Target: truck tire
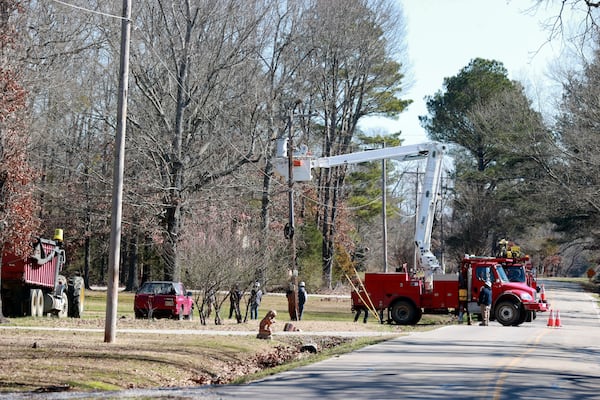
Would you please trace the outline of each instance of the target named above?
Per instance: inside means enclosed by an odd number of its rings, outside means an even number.
[[[528,315],[528,311],[526,311],[522,305],[520,305],[519,310],[520,315],[518,319],[513,325],[514,326],[518,326],[524,323],[527,319]]]
[[[69,279],[68,287],[69,309],[69,317],[76,318],[81,318],[84,312],[84,308],[85,288],[83,278],[79,277],[74,277]]]
[[[30,289],[29,315],[32,317],[42,317],[44,312],[44,295],[41,289]]]
[[[58,318],[66,318],[69,314],[69,300],[66,291],[63,291],[61,295],[62,303],[63,307],[56,314]]]
[[[391,319],[399,325],[409,325],[414,324],[417,314],[417,310],[413,303],[409,301],[405,300],[399,300],[394,303],[391,307]]]
[[[81,318],[83,311],[83,297],[81,296],[75,296],[69,299],[69,317],[76,318]]]
[[[535,318],[535,311],[527,311],[526,316],[525,322],[532,322]]]
[[[525,319],[526,316],[523,316],[519,304],[509,300],[504,300],[506,301],[502,301],[496,305],[495,312],[496,320],[504,326],[514,326],[518,325],[523,322],[519,322],[521,318]]]
[[[423,314],[421,308],[417,308],[416,311],[415,316],[412,323],[414,325],[418,324]]]

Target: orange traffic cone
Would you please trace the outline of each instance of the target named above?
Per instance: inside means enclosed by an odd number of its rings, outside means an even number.
[[[549,314],[549,318],[547,324],[548,327],[554,327],[555,325],[554,313],[552,309],[551,309]]]
[[[542,284],[540,293],[541,301],[544,303],[546,303],[546,296],[544,284]]]
[[[554,324],[555,327],[561,327],[560,315],[560,311],[558,310],[557,310],[555,319]]]

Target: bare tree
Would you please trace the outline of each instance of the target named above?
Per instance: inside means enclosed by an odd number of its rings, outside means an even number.
[[[65,230],[67,251],[74,255],[82,248],[82,257],[70,257],[69,267],[83,272],[85,284],[89,288],[91,264],[102,265],[101,258],[107,256],[107,240],[110,228],[109,219],[112,145],[113,141],[115,97],[111,93],[115,91],[116,79],[111,79],[112,59],[104,31],[118,28],[118,20],[79,8],[73,8],[57,2],[31,2],[29,6],[25,47],[26,78],[31,91],[32,116],[30,152],[33,164],[40,173],[37,191],[41,206],[40,215],[46,235],[59,226]]]
[[[297,76],[299,70],[306,65],[308,57],[313,49],[302,45],[304,39],[301,30],[303,14],[306,10],[308,1],[296,1],[294,2],[276,2],[266,9],[265,18],[261,21],[262,43],[257,49],[261,63],[262,76],[261,80],[264,84],[263,94],[266,134],[264,148],[265,161],[262,182],[261,215],[261,231],[262,249],[265,260],[271,258],[270,244],[283,236],[283,230],[272,231],[272,219],[277,218],[277,214],[273,212],[273,195],[283,190],[279,181],[273,179],[273,158],[276,154],[275,140],[287,137],[290,130],[305,133],[304,137],[298,138],[298,142],[307,142],[310,129],[310,110],[303,107],[298,101],[309,96]],[[268,276],[268,272],[261,269],[257,274],[259,279],[263,280]],[[260,268],[265,268],[271,263],[267,263]],[[286,215],[285,211],[279,215]]]
[[[586,42],[594,41],[597,36],[599,27],[600,15],[598,11],[600,7],[600,2],[589,0],[562,0],[558,2],[553,2],[546,0],[537,0],[537,4],[532,8],[533,12],[543,7],[547,8],[554,7],[556,11],[555,16],[545,23],[549,32],[549,39],[553,39],[557,37],[563,37],[566,35],[571,38],[576,38],[581,45],[586,46]],[[574,33],[568,32],[569,19],[579,18],[579,22],[577,26],[578,31]]]
[[[347,151],[359,117],[374,113],[395,114],[408,103],[399,100],[403,67],[397,62],[403,22],[391,0],[336,2],[316,0],[281,2],[270,0],[176,0],[154,0],[135,4],[131,59],[132,82],[130,86],[124,209],[124,233],[128,266],[120,277],[135,287],[135,279],[147,272],[158,273],[150,264],[162,264],[161,278],[183,279],[188,265],[178,247],[197,226],[209,232],[209,226],[186,221],[214,205],[252,216],[244,231],[259,241],[251,247],[262,256],[261,263],[252,263],[264,281],[280,279],[285,257],[281,215],[288,215],[280,181],[272,178],[270,161],[274,154],[274,141],[291,127],[295,138],[325,156]],[[46,228],[61,226],[69,233],[68,250],[83,257],[72,257],[72,267],[82,269],[88,279],[103,279],[102,270],[106,263],[111,164],[114,124],[118,19],[111,17],[119,2],[90,3],[91,11],[58,2],[32,2],[27,33],[27,77],[32,89],[32,151],[35,168],[42,172],[38,188],[42,208],[40,214]],[[327,188],[319,215],[326,234],[324,264],[329,268],[336,242],[342,243],[346,228],[334,210],[343,193]],[[320,183],[342,185],[344,171],[340,171]],[[297,112],[290,124],[289,111],[294,104]],[[159,253],[163,261],[152,258]]]
[[[132,92],[131,118],[134,126],[130,147],[134,155],[128,167],[153,172],[137,183],[146,191],[147,205],[153,202],[163,228],[163,255],[165,263],[165,278],[179,279],[181,275],[180,260],[177,249],[190,196],[215,183],[219,178],[232,174],[245,164],[258,161],[256,146],[259,131],[257,125],[259,103],[254,101],[257,87],[258,64],[252,56],[256,54],[257,25],[262,15],[261,1],[250,2],[241,0],[213,1],[180,0],[176,2],[158,0],[145,3],[135,12],[139,35],[132,48],[132,73],[135,78],[135,88]]]
[[[310,83],[311,91],[314,95],[307,103],[314,103],[312,108],[317,111],[323,124],[320,139],[321,155],[328,156],[350,152],[358,121],[363,116],[376,113],[393,114],[400,112],[408,103],[400,100],[398,96],[402,88],[402,65],[396,61],[398,48],[390,47],[402,42],[403,37],[397,34],[402,32],[403,20],[400,11],[389,1],[368,2],[335,0],[331,1],[313,1],[305,19],[307,44],[312,49],[309,66],[304,71],[305,81]],[[320,211],[316,217],[323,236],[323,248],[322,253],[324,286],[331,288],[336,232],[337,207],[342,195],[341,189],[346,175],[346,167],[337,167],[319,172],[318,178]]]
[[[182,269],[188,284],[197,289],[196,303],[202,324],[205,324],[209,311],[214,311],[214,318],[215,324],[222,324],[221,310],[223,303],[227,300],[229,291],[233,286],[237,286],[243,293],[249,291],[256,279],[256,272],[264,261],[259,247],[259,241],[254,237],[253,232],[257,232],[258,225],[252,226],[252,218],[242,211],[236,212],[232,209],[219,208],[216,204],[209,207],[205,206],[202,215],[196,215],[187,219],[187,231],[184,239],[180,244],[180,251],[182,255]],[[280,277],[274,277],[274,281],[278,281]],[[220,221],[216,225],[213,221]]]
[[[564,82],[564,94],[554,136],[548,138],[548,143],[554,146],[554,157],[547,160],[543,165],[547,173],[545,182],[553,207],[550,216],[560,230],[569,233],[571,240],[589,238],[593,248],[598,248],[596,243],[599,233],[595,228],[598,224],[600,213],[600,202],[598,198],[598,189],[600,182],[596,172],[600,166],[600,141],[598,137],[598,120],[600,69],[599,57],[600,53],[597,51],[593,60],[585,66],[581,73],[572,73]]]

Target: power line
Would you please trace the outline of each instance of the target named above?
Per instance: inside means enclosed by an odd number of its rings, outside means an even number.
[[[51,0],[62,5],[72,8],[87,12],[104,16],[121,20],[130,20],[130,19],[120,16],[97,11],[79,6],[74,5],[60,0]]]

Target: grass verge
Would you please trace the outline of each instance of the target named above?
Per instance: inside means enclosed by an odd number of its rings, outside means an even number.
[[[252,320],[239,324],[235,320],[224,318],[222,325],[209,324],[201,325],[198,319],[188,321],[135,319],[133,313],[133,293],[119,293],[118,315],[116,341],[112,343],[103,343],[105,316],[106,292],[89,290],[86,294],[86,310],[82,319],[34,318],[15,318],[0,326],[0,352],[4,361],[0,364],[0,392],[100,391],[145,388],[196,386],[210,384],[242,383],[318,361],[341,354],[409,332],[432,329],[450,321],[450,316],[429,316],[415,327],[402,327],[378,323],[372,317],[367,324],[353,322],[349,298],[329,296],[309,296],[304,319],[292,323],[302,330],[302,335],[275,335],[273,341],[257,340],[258,320]],[[278,316],[275,331],[280,333],[288,319],[285,296],[265,295],[260,312],[262,316],[269,309],[278,310]],[[317,343],[321,351],[315,354],[300,351],[300,347],[307,342]]]

